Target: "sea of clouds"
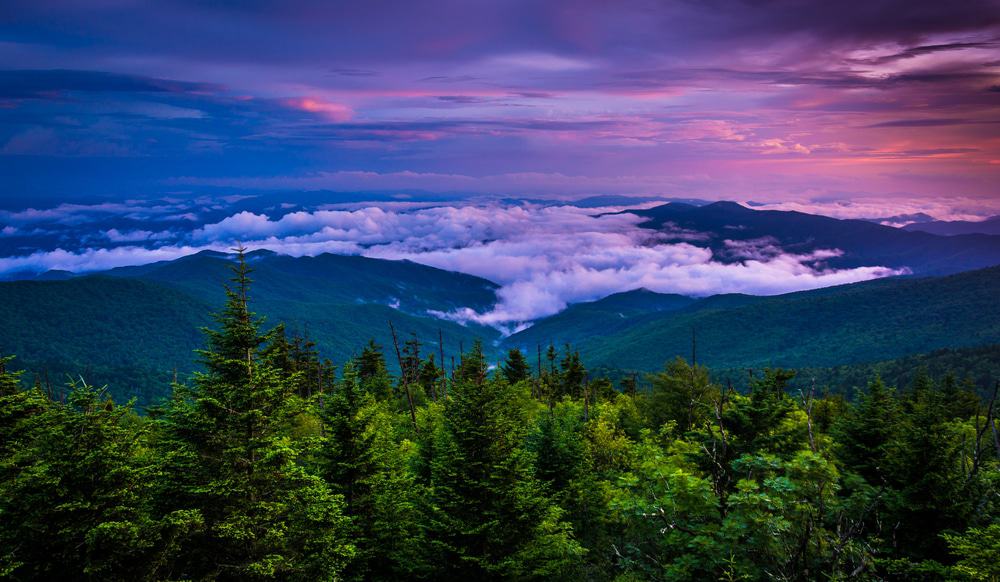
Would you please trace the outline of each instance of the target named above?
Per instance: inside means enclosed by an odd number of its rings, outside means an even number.
[[[466,309],[432,315],[462,322],[477,322],[509,331],[564,309],[569,304],[597,299],[613,293],[641,288],[659,292],[701,296],[722,293],[775,294],[829,286],[900,274],[898,270],[875,266],[831,270],[823,261],[840,254],[838,249],[824,249],[805,254],[786,253],[773,239],[726,241],[726,261],[698,243],[709,233],[659,232],[637,226],[643,219],[620,208],[580,208],[575,206],[522,203],[453,204],[437,205],[372,205],[341,209],[242,211],[182,231],[105,229],[92,236],[109,244],[70,250],[60,248],[0,259],[0,273],[55,270],[85,272],[173,259],[205,249],[228,250],[239,242],[251,249],[267,249],[293,256],[339,253],[414,262],[486,278],[500,285],[497,304],[488,313]],[[165,213],[173,211],[159,206],[154,212]]]

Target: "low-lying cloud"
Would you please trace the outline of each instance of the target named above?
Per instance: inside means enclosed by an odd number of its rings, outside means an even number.
[[[61,250],[0,259],[0,271],[60,269],[81,272],[176,258],[204,249],[225,250],[240,241],[250,248],[265,248],[293,256],[314,255],[328,252],[397,260],[403,259],[486,278],[500,284],[495,307],[484,313],[465,308],[433,315],[462,322],[474,322],[511,330],[564,309],[568,304],[593,300],[615,293],[643,287],[658,292],[703,296],[719,293],[777,294],[896,275],[903,271],[877,266],[833,270],[824,262],[841,254],[838,249],[820,249],[804,255],[784,251],[774,238],[726,242],[719,256],[684,233],[658,232],[636,226],[643,220],[634,214],[613,212],[616,208],[585,209],[572,206],[490,205],[450,205],[408,209],[391,209],[371,206],[350,210],[321,210],[292,212],[275,216],[247,211],[239,212],[190,232],[183,244],[169,244],[153,248],[131,245],[72,252]],[[127,232],[107,232],[112,240],[152,242],[158,233],[143,231]]]

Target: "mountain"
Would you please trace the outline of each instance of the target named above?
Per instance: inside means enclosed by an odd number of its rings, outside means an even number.
[[[247,259],[254,271],[254,299],[263,305],[286,301],[313,303],[376,304],[391,306],[409,314],[425,316],[429,310],[445,312],[463,306],[485,311],[495,303],[497,285],[484,279],[405,261],[394,261],[357,256],[324,254],[313,257],[292,257],[263,250],[247,253]],[[231,275],[232,255],[211,251],[204,251],[180,259],[134,267],[117,268],[103,273],[108,276],[139,279],[157,282],[190,292],[207,300],[221,300],[220,290]]]
[[[652,314],[677,310],[690,305],[697,300],[681,295],[656,293],[643,288],[632,291],[614,294],[596,301],[571,305],[562,312],[539,321],[527,329],[516,334],[507,342],[533,352],[536,345],[575,343],[584,338],[593,338],[619,332],[644,321]]]
[[[764,247],[771,242],[787,253],[806,254],[819,249],[839,249],[843,255],[825,261],[830,267],[841,268],[864,266],[908,267],[915,274],[940,275],[987,267],[1000,264],[1000,236],[972,234],[945,237],[932,234],[889,227],[862,220],[844,220],[796,212],[752,209],[733,202],[718,202],[704,206],[671,203],[644,210],[631,210],[627,212],[647,218],[640,226],[661,231],[677,240],[711,248],[717,260],[733,262],[744,260],[749,249]]]
[[[957,374],[956,381],[961,382],[970,381],[984,398],[988,398],[995,383],[1000,366],[1000,343],[966,348],[946,348],[927,353],[916,354],[890,360],[824,368],[805,368],[797,370],[799,378],[807,382],[815,380],[817,387],[825,388],[835,393],[851,395],[864,388],[876,377],[881,378],[887,385],[904,389],[911,386],[917,375],[923,373],[934,378],[943,378],[950,373]],[[746,372],[739,371],[740,376]]]
[[[101,274],[54,281],[0,282],[0,352],[18,354],[18,366],[27,369],[29,380],[47,373],[53,385],[64,384],[67,375],[84,375],[90,384],[110,383],[114,396],[137,395],[143,405],[164,394],[175,367],[183,377],[195,368],[195,350],[204,344],[199,328],[211,323],[210,314],[221,307],[233,257],[222,253],[204,252],[179,259],[136,267],[115,269]],[[322,355],[340,364],[372,338],[385,347],[389,365],[394,365],[388,321],[392,320],[403,342],[413,333],[436,354],[439,329],[444,336],[446,357],[457,353],[460,341],[468,347],[476,337],[490,342],[499,336],[494,328],[460,325],[431,316],[428,311],[447,311],[461,305],[486,310],[495,302],[495,285],[487,280],[406,262],[333,255],[295,258],[258,250],[247,257],[253,267],[252,308],[272,325],[283,321],[288,329],[316,340]]]
[[[974,234],[1000,235],[1000,214],[981,221],[937,221],[916,223],[905,226],[903,230],[924,232],[944,236],[950,236]]]
[[[861,220],[872,222],[888,226],[894,226],[905,225],[915,223],[923,223],[936,221],[934,217],[922,212],[917,213],[903,214],[899,214],[891,216],[868,218],[862,218]]]
[[[1000,311],[995,300],[1000,294],[1000,267],[942,277],[928,278],[893,278],[770,297],[740,298],[735,301],[706,298],[677,310],[632,314],[625,323],[610,310],[604,310],[599,321],[589,321],[588,329],[606,330],[574,341],[588,365],[613,369],[654,370],[678,355],[690,357],[693,329],[696,333],[698,362],[717,369],[773,366],[796,367],[823,367],[883,360],[940,349],[1000,343]],[[507,338],[504,343],[533,351],[540,337],[538,331],[557,327],[543,319],[536,326]]]
[[[55,391],[64,390],[67,381],[83,376],[88,383],[99,385],[109,383],[116,400],[125,401],[134,396],[146,404],[167,391],[173,369],[188,370],[193,366],[194,349],[202,346],[201,327],[209,324],[213,306],[191,295],[153,283],[139,280],[119,280],[96,276],[60,281],[24,281],[0,283],[0,353],[17,355],[14,367],[26,370],[27,382],[50,383]]]

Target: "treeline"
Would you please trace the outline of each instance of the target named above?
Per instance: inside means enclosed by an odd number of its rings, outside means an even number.
[[[478,343],[449,366],[412,339],[389,347],[402,373],[390,375],[383,348],[372,342],[338,371],[307,342],[288,338],[280,326],[266,332],[249,307],[249,268],[241,262],[201,356],[204,370],[187,383],[174,383],[170,399],[141,416],[80,381],[62,398],[51,398],[42,387],[24,388],[8,357],[0,365],[0,576],[18,580],[402,580],[570,579],[575,580],[997,580],[1000,575],[1000,449],[994,393],[985,401],[960,382],[918,375],[911,385],[895,390],[876,379],[854,399],[821,395],[782,369],[749,374],[742,386],[717,385],[704,367],[677,360],[645,379],[627,378],[620,387],[593,378],[570,348],[526,355],[514,349],[500,366],[490,367]]]

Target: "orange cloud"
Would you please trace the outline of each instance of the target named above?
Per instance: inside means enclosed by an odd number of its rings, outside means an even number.
[[[288,99],[285,104],[296,109],[316,114],[330,121],[337,122],[342,122],[350,120],[354,114],[354,110],[343,104],[325,101],[317,98]]]

